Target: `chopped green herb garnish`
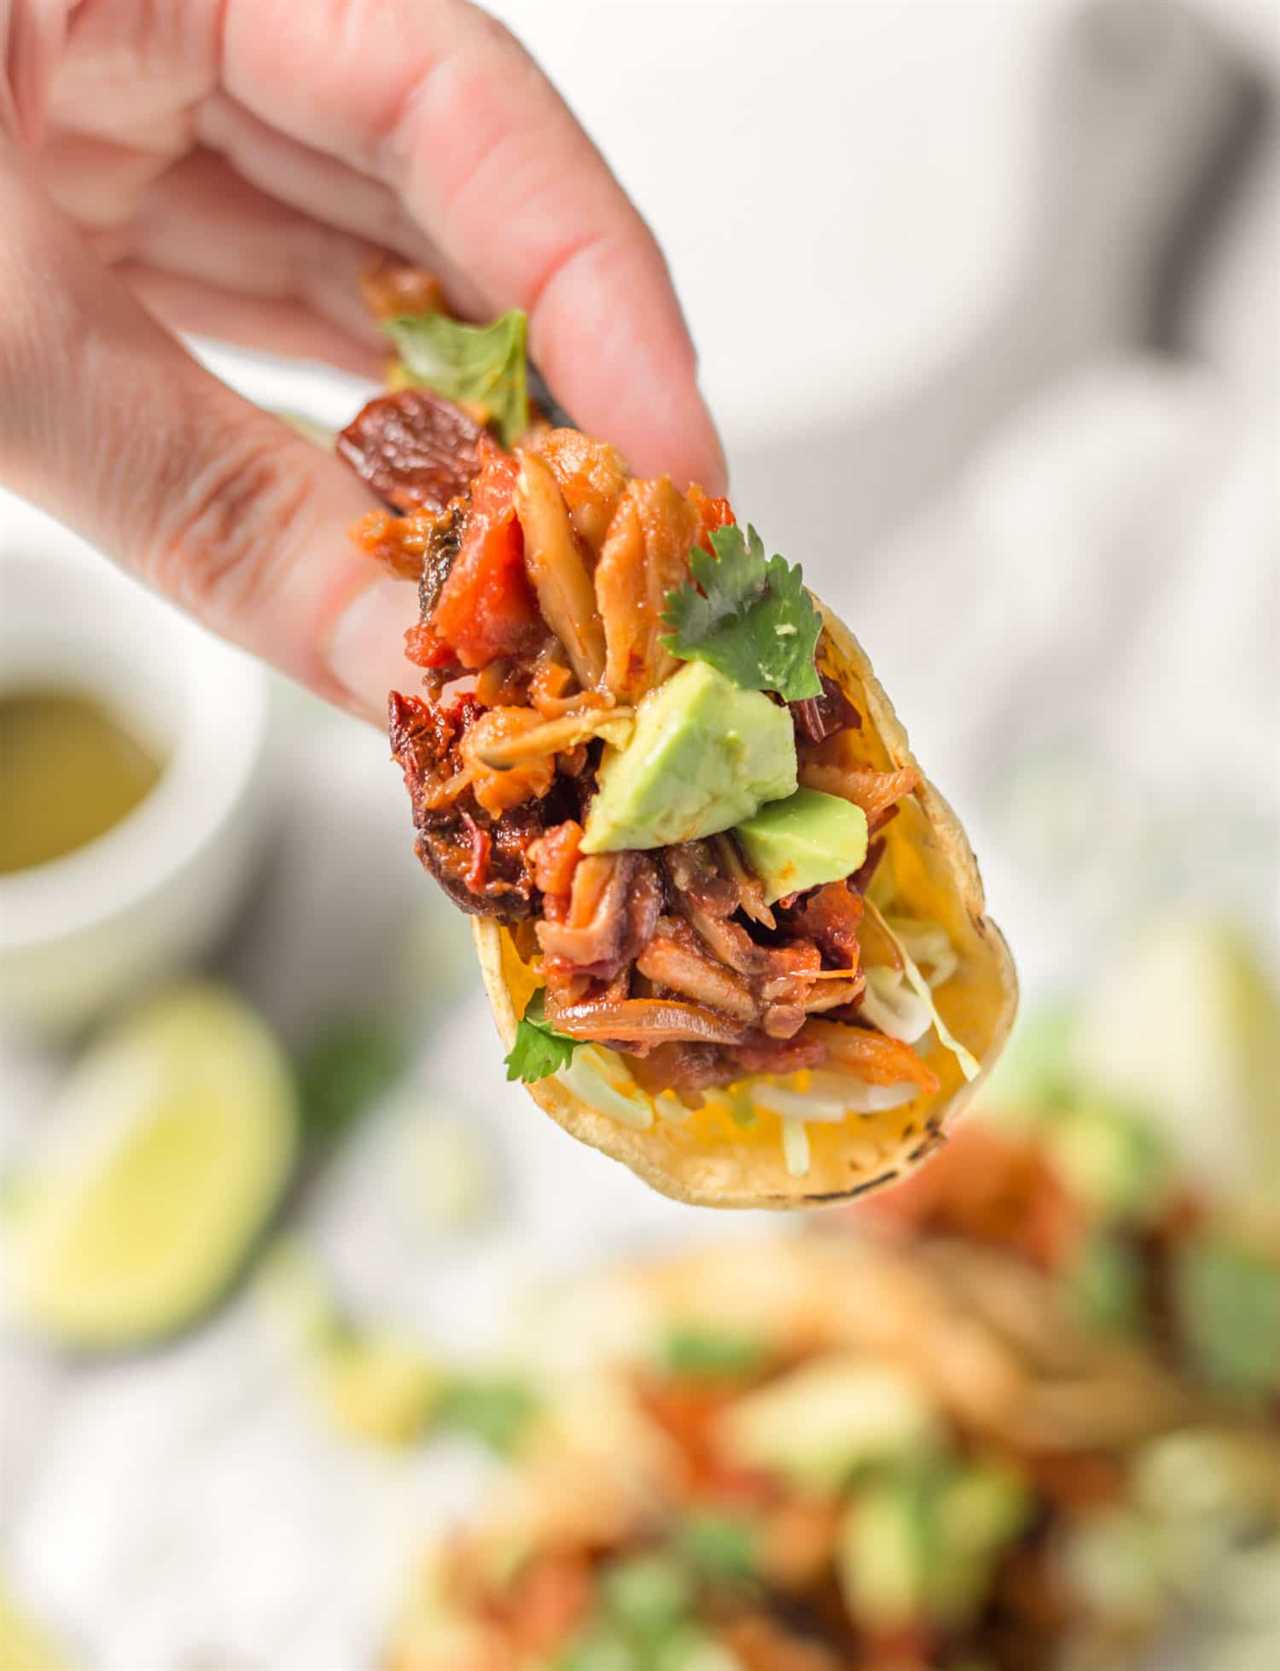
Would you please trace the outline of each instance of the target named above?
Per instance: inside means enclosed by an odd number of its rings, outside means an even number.
[[[500,1455],[509,1455],[517,1446],[540,1406],[538,1395],[529,1383],[517,1375],[462,1375],[451,1379],[443,1391],[437,1410],[437,1420],[442,1427],[476,1438]]]
[[[536,1082],[547,1077],[569,1064],[580,1041],[558,1032],[544,1018],[545,994],[542,988],[532,995],[518,1026],[515,1041],[505,1060],[508,1081]]]
[[[754,527],[727,526],[710,532],[714,556],[695,545],[689,559],[693,582],[667,594],[663,622],[671,630],[663,645],[681,660],[703,659],[744,689],[777,691],[787,702],[818,696],[823,691],[814,661],[822,621],[803,584],[802,570],[778,555],[766,559],[762,542]]]
[[[677,1327],[668,1334],[662,1344],[659,1359],[662,1368],[670,1375],[696,1377],[738,1377],[754,1374],[762,1366],[765,1356],[764,1346],[752,1337],[729,1332]]]
[[[743,1584],[757,1575],[758,1534],[749,1521],[739,1517],[708,1511],[693,1512],[676,1531],[675,1544],[677,1552],[706,1582],[722,1584]]]
[[[493,424],[506,447],[515,444],[529,424],[526,352],[526,315],[513,309],[488,326],[469,326],[439,312],[397,317],[382,322],[399,353],[407,382],[422,384],[453,401],[481,410],[485,421]]]

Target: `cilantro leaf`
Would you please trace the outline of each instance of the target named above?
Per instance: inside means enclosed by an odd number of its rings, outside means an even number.
[[[549,1076],[570,1062],[579,1041],[556,1031],[544,1018],[545,993],[541,988],[533,994],[519,1023],[513,1047],[505,1059],[508,1081],[535,1082]]]
[[[487,327],[467,325],[438,312],[402,316],[383,321],[383,328],[392,339],[400,356],[404,380],[412,385],[425,385],[452,401],[481,408],[485,421],[494,424],[504,445],[511,446],[529,427],[526,351],[526,315],[519,309],[509,311]]]
[[[762,541],[753,526],[745,533],[733,525],[710,532],[714,556],[697,546],[689,554],[693,582],[667,594],[663,621],[672,631],[662,642],[671,653],[683,660],[703,659],[744,689],[775,690],[789,702],[822,694],[814,658],[822,621],[804,588],[802,571],[777,554],[766,560]]]

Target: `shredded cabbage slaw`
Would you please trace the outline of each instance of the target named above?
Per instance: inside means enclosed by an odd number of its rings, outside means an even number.
[[[980,1072],[978,1061],[947,1027],[933,999],[933,988],[944,984],[958,969],[958,956],[944,928],[936,922],[885,916],[868,900],[867,904],[900,954],[902,969],[868,966],[862,1006],[869,1020],[888,1036],[913,1044],[933,1028],[941,1044],[954,1055],[967,1081]],[[808,1128],[809,1123],[839,1123],[849,1116],[878,1113],[907,1104],[920,1092],[910,1081],[887,1086],[862,1082],[831,1071],[806,1070],[752,1083],[754,1105],[779,1118],[783,1158],[790,1176],[805,1177],[811,1162]],[[669,1091],[650,1096],[638,1085],[619,1055],[603,1046],[584,1044],[554,1077],[584,1103],[634,1129],[648,1130],[657,1118],[676,1126],[686,1121],[692,1112]],[[707,1102],[733,1113],[733,1089],[707,1093]]]

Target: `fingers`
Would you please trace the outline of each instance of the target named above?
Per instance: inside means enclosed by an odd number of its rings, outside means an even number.
[[[45,195],[17,173],[12,155],[0,154],[0,452],[8,483],[62,518],[219,633],[263,656],[322,695],[380,721],[388,688],[412,686],[416,675],[402,657],[402,633],[417,615],[412,585],[378,580],[345,539],[345,529],[371,502],[345,468],[245,401],[201,369],[94,257]]]
[[[251,298],[296,303],[330,321],[348,336],[374,350],[385,340],[363,306],[358,281],[381,251],[367,241],[287,207],[250,184],[214,153],[199,148],[167,171],[142,194],[129,225],[116,231],[113,245],[140,264]]]
[[[223,92],[205,101],[196,117],[201,142],[224,157],[239,174],[269,196],[312,217],[341,228],[435,274],[441,280],[454,307],[465,316],[481,317],[489,306],[472,281],[423,232],[406,211],[397,193],[384,183],[358,171],[336,157],[295,140],[253,114]]]
[[[563,102],[513,37],[483,13],[452,0],[424,7],[412,0],[391,0],[372,8],[352,0],[334,5],[326,31],[291,0],[227,0],[223,34],[223,80],[236,102],[303,145],[351,161],[396,189],[425,235],[474,283],[490,310],[522,305],[531,313],[532,349],[560,400],[581,424],[617,440],[639,472],[669,471],[717,490],[724,480],[723,455],[698,388],[693,350],[662,256],[643,221]]]
[[[617,440],[639,473],[667,472],[719,486],[725,472],[715,432],[697,389],[694,352],[661,253],[646,227],[564,105],[512,41],[479,39],[439,66],[415,103],[400,142],[405,149],[406,193],[440,241],[503,301],[509,298],[530,311],[532,352],[562,403],[583,426]]]
[[[125,261],[113,269],[145,306],[167,329],[193,334],[269,354],[324,363],[366,379],[380,381],[388,359],[385,346],[373,348],[295,301],[269,298],[252,298],[194,279]]]
[[[197,149],[179,163],[163,168],[154,155],[63,136],[39,158],[40,176],[57,202],[85,227],[92,250],[132,286],[152,312],[168,326],[283,355],[323,360],[363,376],[381,379],[389,349],[359,297],[359,277],[382,252],[381,247],[271,198],[209,149]]]

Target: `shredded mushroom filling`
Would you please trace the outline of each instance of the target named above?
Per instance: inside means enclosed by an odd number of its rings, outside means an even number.
[[[570,429],[536,429],[510,454],[481,439],[469,488],[436,516],[421,508],[398,520],[383,513],[359,535],[364,548],[399,573],[421,572],[422,621],[408,634],[408,653],[424,667],[424,695],[397,697],[393,745],[413,798],[421,856],[461,905],[509,924],[544,982],[546,1025],[581,1050],[560,1078],[618,1119],[675,1122],[725,1088],[749,1082],[760,1108],[778,1116],[789,1169],[809,1164],[805,1124],[871,1113],[938,1090],[939,1078],[912,1046],[931,1034],[953,1049],[930,992],[954,974],[957,955],[939,926],[883,917],[863,896],[885,844],[878,838],[861,872],[772,901],[730,831],[664,849],[585,856],[579,850],[604,750],[623,751],[634,734],[637,704],[684,664],[672,654],[663,617],[668,598],[690,582],[690,555],[734,521],[727,502],[659,480],[630,479],[615,449]],[[857,759],[862,717],[832,678],[821,678],[822,695],[790,703],[800,784],[858,805],[874,832],[918,785],[915,770]],[[844,1090],[821,1095],[797,1089],[797,1076],[818,1070],[837,1076]],[[927,984],[907,948],[929,969]]]

